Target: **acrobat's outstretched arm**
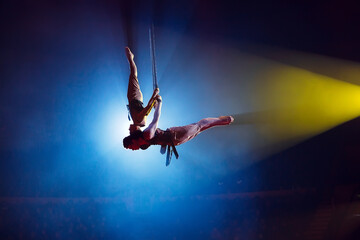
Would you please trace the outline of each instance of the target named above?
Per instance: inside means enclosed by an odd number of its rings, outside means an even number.
[[[161,114],[162,100],[161,96],[159,94],[156,99],[154,116],[152,121],[146,129],[144,130],[143,135],[145,140],[149,140],[153,138],[155,136],[155,132],[157,128],[158,122]]]

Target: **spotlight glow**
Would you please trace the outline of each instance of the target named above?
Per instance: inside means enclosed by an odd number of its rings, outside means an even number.
[[[106,152],[112,150],[116,148],[122,147],[122,139],[128,135],[129,121],[124,121],[124,119],[127,119],[126,111],[124,111],[124,106],[117,103],[110,103],[103,111],[99,116],[102,118],[97,122],[95,129],[96,136],[99,147],[102,152]]]

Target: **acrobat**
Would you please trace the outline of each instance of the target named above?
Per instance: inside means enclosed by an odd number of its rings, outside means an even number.
[[[165,153],[167,146],[168,150],[166,165],[170,165],[171,155],[173,151],[178,159],[178,155],[175,146],[182,144],[192,139],[205,130],[216,126],[227,125],[231,124],[235,119],[231,116],[222,116],[215,118],[205,118],[195,123],[184,126],[174,127],[169,128],[165,131],[157,128],[161,113],[162,99],[159,93],[159,89],[156,87],[146,107],[143,107],[143,97],[137,77],[137,68],[134,59],[134,55],[127,46],[125,50],[130,67],[130,73],[128,91],[127,95],[129,102],[129,111],[134,123],[130,125],[130,135],[123,139],[123,145],[126,149],[137,150],[141,149],[145,150],[152,145],[161,145],[161,153]],[[142,132],[141,127],[144,127],[146,122],[146,118],[153,106],[155,109],[153,119],[147,128]]]
[[[150,112],[155,102],[154,102],[159,92],[158,88],[155,89],[146,107],[143,107],[143,95],[140,88],[139,82],[137,76],[138,75],[137,71],[137,67],[134,60],[134,55],[127,46],[125,49],[126,56],[128,60],[130,68],[130,74],[129,79],[127,96],[129,104],[128,106],[129,112],[133,122],[130,126],[129,131],[131,133],[137,130],[140,130],[140,128],[145,126],[146,122],[146,118]]]

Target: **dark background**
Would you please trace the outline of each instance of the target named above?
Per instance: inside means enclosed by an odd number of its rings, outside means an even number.
[[[359,239],[359,189],[360,177],[359,119],[357,115],[327,129],[312,133],[288,146],[266,150],[278,144],[262,135],[256,122],[246,120],[242,114],[259,110],[252,100],[259,97],[253,92],[254,86],[261,89],[263,83],[253,76],[272,67],[257,60],[259,56],[291,65],[298,54],[303,54],[314,63],[321,63],[327,75],[340,81],[349,82],[357,88],[359,84],[360,38],[360,9],[356,1],[200,1],[2,1],[0,9],[1,55],[0,96],[0,175],[1,233],[4,239],[73,239],[77,238],[176,239]],[[121,141],[127,134],[126,90],[128,78],[128,67],[123,50],[125,46],[130,46],[135,55],[145,100],[151,95],[151,64],[149,55],[148,28],[153,23],[155,27],[159,83],[164,102],[161,128],[191,123],[203,117],[232,114],[244,121],[227,128],[214,129],[179,147],[180,158],[166,168],[157,148],[138,153],[123,149]],[[301,64],[307,71],[313,71],[306,61]],[[289,52],[279,57],[276,50]],[[319,220],[318,214],[326,214],[325,220]],[[313,230],[316,224],[327,226]]]

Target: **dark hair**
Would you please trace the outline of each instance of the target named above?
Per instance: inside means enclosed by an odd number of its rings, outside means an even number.
[[[131,135],[126,137],[123,139],[123,144],[124,148],[129,148],[130,144],[132,143],[132,139]]]
[[[149,147],[150,147],[150,144],[144,144],[146,145],[142,145],[141,144],[140,149],[145,150]]]
[[[143,132],[141,130],[137,130],[135,131],[128,136],[123,139],[123,145],[125,148],[129,148],[129,147],[132,143],[133,140],[136,140],[142,137],[143,136]],[[138,146],[141,148],[139,149],[145,150],[151,145],[149,144],[147,144],[145,145]]]

